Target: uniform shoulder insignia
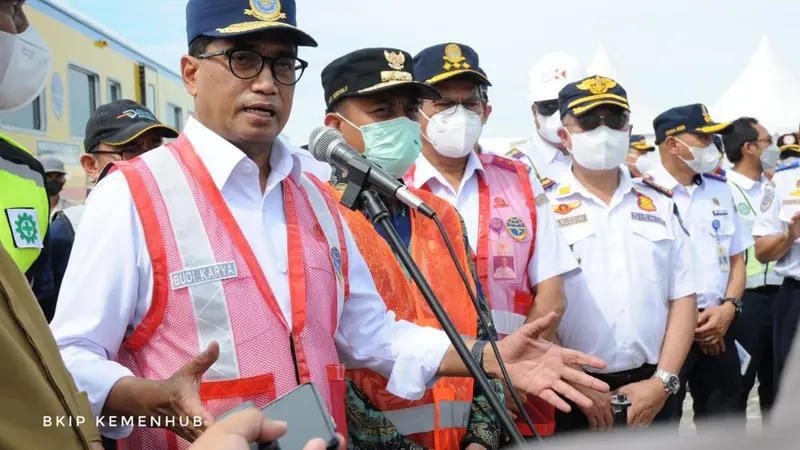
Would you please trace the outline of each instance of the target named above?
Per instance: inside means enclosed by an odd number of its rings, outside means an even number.
[[[649,175],[646,175],[642,178],[641,182],[646,185],[652,188],[662,194],[670,198],[672,198],[674,194],[671,190],[664,187],[658,184],[654,181],[653,177]]]
[[[525,156],[523,152],[517,148],[513,148],[504,155],[507,157],[513,159],[519,160],[523,158]]]
[[[727,178],[722,174],[716,173],[705,173],[702,175],[706,178],[714,179],[723,182],[727,182]]]
[[[555,181],[551,179],[545,177],[540,179],[543,189],[547,190],[548,189],[556,185]]]
[[[776,168],[776,172],[778,172],[786,170],[795,168],[799,166],[800,166],[800,160],[796,160],[789,164],[781,166],[777,169]]]

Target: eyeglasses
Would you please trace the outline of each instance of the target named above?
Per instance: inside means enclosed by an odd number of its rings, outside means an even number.
[[[585,131],[591,131],[603,124],[614,130],[626,130],[629,122],[629,115],[624,113],[620,114],[602,115],[591,114],[582,116],[576,118],[581,128]]]
[[[200,59],[208,59],[212,57],[224,55],[228,57],[229,66],[232,73],[238,78],[246,80],[255,78],[260,74],[264,67],[266,62],[270,69],[275,80],[284,85],[290,86],[295,84],[299,81],[308,65],[306,61],[295,57],[281,56],[273,58],[264,56],[253,50],[229,49],[209,53],[205,53],[197,56]]]
[[[750,142],[758,143],[763,142],[767,144],[767,145],[771,145],[773,142],[773,140],[771,136],[770,137],[764,138],[756,139]]]
[[[483,107],[480,98],[470,99],[462,101],[458,101],[445,99],[433,101],[427,100],[429,102],[433,104],[436,114],[441,114],[445,116],[454,114],[457,109],[456,107],[460,105],[469,111],[479,115],[483,113]]]
[[[541,116],[550,116],[556,113],[559,109],[559,105],[558,100],[547,100],[549,101],[535,102],[534,101],[534,105]]]

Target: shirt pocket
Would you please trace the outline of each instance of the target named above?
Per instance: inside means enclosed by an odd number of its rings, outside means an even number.
[[[726,255],[730,255],[730,251],[733,237],[735,233],[735,225],[732,217],[729,214],[725,216],[713,216],[706,225],[706,230],[711,236],[715,245],[715,247],[709,250],[714,252],[716,256],[716,244],[722,245],[725,249]],[[705,251],[705,249],[698,249],[701,251]]]
[[[555,219],[559,229],[577,260],[580,266],[581,259],[588,256],[584,253],[588,250],[583,248],[582,241],[595,234],[595,228],[587,214],[583,213]]]
[[[631,224],[631,239],[629,249],[629,256],[634,263],[636,275],[651,280],[661,280],[670,271],[670,246],[674,244],[675,236],[673,230],[669,227],[665,218],[654,215],[647,215],[648,221],[632,219]]]

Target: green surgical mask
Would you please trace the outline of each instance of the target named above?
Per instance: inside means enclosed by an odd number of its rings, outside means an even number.
[[[422,148],[420,124],[405,117],[401,117],[394,119],[358,127],[344,117],[339,115],[347,123],[361,131],[365,146],[365,152],[363,156],[380,167],[390,175],[397,179],[402,178],[414,163],[419,155]]]

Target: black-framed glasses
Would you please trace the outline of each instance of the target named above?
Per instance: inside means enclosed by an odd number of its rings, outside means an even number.
[[[576,118],[581,128],[585,131],[590,131],[595,129],[604,124],[610,128],[616,130],[626,130],[629,123],[629,115],[625,113],[619,114],[600,115],[592,114],[584,115]]]
[[[433,100],[425,100],[428,102],[432,103],[437,114],[441,114],[445,116],[448,116],[455,113],[457,109],[456,107],[460,105],[466,110],[479,115],[483,113],[483,106],[480,97],[459,101],[449,99]]]
[[[534,102],[534,104],[540,116],[550,116],[556,113],[559,109],[559,105],[558,100],[546,100],[548,101]]]
[[[246,80],[252,79],[258,76],[264,68],[266,62],[270,69],[273,77],[276,81],[284,85],[290,86],[295,84],[299,81],[308,65],[306,61],[296,57],[289,56],[267,57],[253,50],[239,49],[227,49],[198,55],[197,58],[206,59],[217,56],[227,56],[231,72],[238,78]]]
[[[769,136],[765,138],[760,138],[752,140],[751,142],[756,143],[760,143],[762,142],[767,144],[768,145],[772,145],[773,141],[773,137]]]

